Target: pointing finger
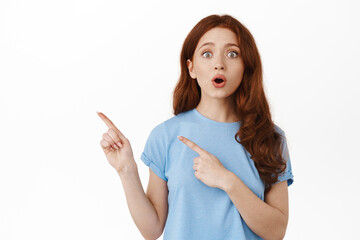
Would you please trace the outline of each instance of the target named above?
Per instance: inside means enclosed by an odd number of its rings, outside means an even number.
[[[110,119],[105,116],[106,115],[100,112],[97,112],[98,116],[103,120],[108,127],[112,129],[120,135],[120,138],[125,138],[124,136],[117,128]]]
[[[180,137],[178,136],[179,139],[185,144],[200,155],[203,155],[208,152],[207,151],[203,149],[193,142],[185,137],[180,136]]]
[[[102,119],[109,128],[117,129],[116,127],[110,119],[105,116],[106,115],[100,112],[97,112],[98,116]]]

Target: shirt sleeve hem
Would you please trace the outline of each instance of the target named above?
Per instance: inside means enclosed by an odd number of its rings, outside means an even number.
[[[287,172],[283,175],[281,175],[277,178],[279,178],[277,182],[273,184],[276,184],[283,181],[287,180],[287,184],[288,186],[292,185],[293,181],[294,183],[294,178],[292,172]]]
[[[144,152],[143,152],[140,157],[140,158],[144,163],[146,166],[150,167],[153,172],[159,177],[167,182],[168,181],[164,174],[158,166],[151,160],[146,156]]]

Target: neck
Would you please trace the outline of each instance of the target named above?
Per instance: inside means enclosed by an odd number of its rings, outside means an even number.
[[[219,99],[215,98],[206,98],[202,97],[199,103],[196,107],[196,110],[200,113],[206,117],[215,121],[222,122],[236,122],[240,120],[236,114],[234,101],[232,97]]]

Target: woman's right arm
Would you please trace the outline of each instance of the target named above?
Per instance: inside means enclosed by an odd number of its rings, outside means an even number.
[[[109,128],[106,134],[104,133],[100,144],[111,166],[114,167],[120,176],[125,193],[127,202],[132,218],[143,237],[147,240],[155,240],[161,235],[162,231],[161,222],[159,219],[156,209],[145,193],[139,177],[137,165],[134,159],[133,153],[130,142],[114,124],[111,120],[106,117],[103,113],[98,113],[99,116]]]
[[[140,231],[143,237],[147,240],[154,240],[161,236],[163,230],[161,226],[159,218],[157,212],[155,208],[145,193],[139,177],[138,171],[137,167],[135,168],[123,169],[122,171],[118,172],[121,179],[122,183],[124,189],[129,210],[134,221],[137,227]]]

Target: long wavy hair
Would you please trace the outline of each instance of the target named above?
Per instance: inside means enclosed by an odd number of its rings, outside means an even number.
[[[199,21],[190,32],[184,41],[181,52],[180,59],[181,71],[179,79],[173,93],[173,111],[174,115],[190,110],[196,107],[200,101],[201,95],[201,89],[197,82],[193,80],[189,74],[186,62],[188,58],[193,62],[193,56],[199,40],[207,31],[215,27],[221,27],[226,28],[234,32],[237,36],[238,43],[240,47],[240,53],[245,66],[243,77],[240,85],[234,93],[236,107],[235,111],[241,122],[240,128],[234,137],[237,142],[243,145],[250,155],[265,186],[265,194],[271,189],[271,185],[278,181],[278,175],[286,170],[286,162],[282,154],[283,150],[283,141],[285,137],[275,130],[275,125],[272,120],[268,102],[263,87],[263,82],[261,58],[252,35],[247,28],[236,19],[231,16],[227,15],[211,15]]]

